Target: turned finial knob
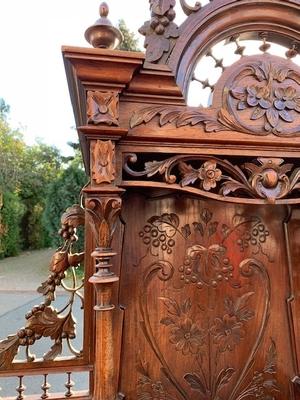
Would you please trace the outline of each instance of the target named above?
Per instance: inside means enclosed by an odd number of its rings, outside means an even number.
[[[101,48],[114,49],[120,44],[123,39],[122,32],[121,34],[120,30],[113,26],[109,19],[107,18],[109,13],[108,3],[104,2],[100,4],[99,10],[100,18],[91,26],[86,30],[85,35],[86,40],[95,48]]]
[[[100,4],[99,11],[100,17],[105,18],[108,16],[109,12],[109,7],[107,3],[105,2],[104,2]]]

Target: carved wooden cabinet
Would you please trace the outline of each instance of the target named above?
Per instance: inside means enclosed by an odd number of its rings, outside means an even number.
[[[250,1],[216,0],[202,8],[189,6],[185,1],[180,2],[188,17],[180,28],[174,22],[174,1],[151,1],[151,19],[140,30],[146,37],[146,55],[74,48],[63,48],[70,89],[86,166],[91,176],[90,185],[84,189],[89,220],[85,230],[96,268],[90,281],[96,287],[96,323],[95,398],[105,399],[124,398],[131,400],[186,400],[299,399],[300,272],[298,264],[300,181],[300,69],[296,50],[300,36],[300,10],[298,1]],[[187,99],[191,84],[197,80],[200,89],[210,88],[208,106],[187,107]],[[197,78],[197,69],[205,56],[213,61],[212,69],[219,68],[219,77],[213,85],[209,78]],[[222,40],[231,44],[237,58],[228,65],[213,52],[213,46]],[[249,39],[256,40],[259,46],[255,55],[247,55],[244,43]],[[286,47],[283,56],[274,55],[270,49],[273,42]]]
[[[300,400],[300,208],[300,71],[298,49],[300,45],[300,4],[298,0],[214,0],[202,7],[197,2],[193,7],[183,0],[179,2],[188,19],[179,27],[175,24],[175,0],[151,0],[151,19],[139,30],[145,37],[146,54],[98,49],[63,47],[63,55],[85,166],[91,182],[83,189],[85,214],[85,316],[83,357],[76,365],[91,372],[89,398],[105,400],[125,399],[132,400]],[[248,39],[257,43],[252,55],[248,51]],[[188,100],[194,104],[202,102],[205,92],[207,100],[202,106],[187,106]],[[233,55],[229,63],[226,55],[230,48]],[[70,224],[76,222],[69,211]]]

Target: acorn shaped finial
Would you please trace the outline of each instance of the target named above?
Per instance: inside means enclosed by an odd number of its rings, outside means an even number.
[[[100,17],[105,18],[107,18],[109,13],[109,7],[107,3],[105,2],[104,2],[100,4],[99,11]]]
[[[113,26],[111,22],[108,18],[109,10],[108,3],[104,2],[100,4],[99,11],[100,17],[95,23],[86,30],[85,35],[86,40],[95,48],[101,48],[114,49],[120,44],[123,39],[123,36],[119,29]]]

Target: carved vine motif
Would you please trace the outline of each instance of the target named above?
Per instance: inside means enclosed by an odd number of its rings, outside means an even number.
[[[204,208],[201,212],[201,221],[192,224],[200,239],[200,243],[187,247],[184,262],[177,268],[165,260],[155,261],[146,269],[140,299],[140,307],[142,319],[141,325],[147,341],[161,364],[161,372],[183,400],[190,399],[186,386],[199,393],[199,399],[214,400],[225,400],[223,391],[229,384],[233,387],[227,400],[241,400],[253,396],[260,399],[275,399],[275,393],[280,391],[275,375],[277,371],[277,356],[276,345],[272,339],[266,354],[265,365],[262,370],[253,370],[256,355],[264,339],[270,311],[270,278],[264,265],[256,259],[245,259],[239,263],[238,268],[232,264],[226,255],[227,249],[224,243],[233,232],[244,234],[250,232],[256,239],[260,235],[267,239],[265,226],[258,217],[245,218],[240,215],[234,216],[232,228],[226,225],[219,226],[213,219],[213,212]],[[193,304],[189,296],[177,298],[174,292],[180,294],[190,284],[201,284],[201,289],[214,290],[223,282],[230,281],[230,274],[236,275],[238,271],[240,278],[249,280],[260,279],[263,292],[264,306],[261,316],[256,316],[254,300],[256,291],[241,291],[242,286],[235,282],[232,286],[233,291],[239,289],[239,294],[225,295],[222,312],[208,307],[203,310],[203,317],[199,319],[199,304]],[[190,360],[193,367],[192,371],[185,371],[180,380],[174,371],[174,366],[169,364],[167,356],[158,343],[149,318],[148,300],[151,282],[157,279],[172,285],[172,281],[184,279],[184,285],[179,288],[177,284],[169,293],[164,285],[163,295],[158,298],[164,305],[165,311],[159,321],[166,329],[167,337],[171,347],[168,351],[174,351]],[[152,230],[161,234],[170,233],[173,239],[178,235],[186,241],[191,234],[191,227],[184,226],[184,230],[180,229],[180,220],[176,214],[164,214],[148,219],[141,236],[144,241],[144,234],[151,236]],[[138,399],[173,399],[162,382],[151,379],[149,368],[137,368],[140,376],[138,384]],[[254,317],[259,319],[259,329],[243,365],[238,369],[229,362],[225,368],[219,364],[224,354],[238,353],[240,344],[248,339],[250,325]],[[208,271],[216,271],[220,279],[212,277]],[[188,262],[194,258],[198,260],[196,266]],[[241,246],[239,235],[235,245]],[[215,237],[215,244],[208,246]],[[257,246],[256,244],[247,238],[250,244]],[[146,245],[151,247],[151,243],[147,241]],[[183,232],[190,232],[187,236]],[[220,242],[220,235],[224,238]],[[160,252],[153,255],[158,256]]]
[[[235,68],[235,75],[233,79],[231,75],[225,83],[221,83],[219,89],[223,94],[222,104],[208,108],[198,107],[166,106],[156,105],[142,108],[134,112],[130,121],[130,127],[133,128],[142,124],[147,124],[159,115],[159,125],[163,126],[170,123],[174,123],[176,127],[203,125],[205,132],[235,131],[252,135],[264,136],[271,134],[282,137],[287,136],[299,136],[300,122],[300,73],[292,63],[273,56],[264,55],[255,57],[246,57],[240,62],[240,66]]]
[[[181,187],[191,186],[196,184],[197,190],[203,194],[215,190],[220,197],[227,197],[228,195],[264,199],[273,204],[277,200],[291,196],[296,191],[300,190],[300,167],[294,169],[294,164],[285,164],[285,160],[278,158],[265,158],[261,157],[250,163],[246,163],[239,166],[233,164],[229,161],[216,158],[204,155],[194,156],[175,156],[162,161],[156,161],[146,162],[144,170],[139,172],[135,171],[130,168],[129,163],[134,163],[137,159],[136,155],[129,154],[125,160],[124,169],[128,174],[134,177],[138,177],[147,176],[148,178],[158,175],[163,176],[164,180],[167,184],[174,184],[178,182]],[[196,167],[186,161],[192,162],[201,161],[200,166]]]
[[[107,183],[112,183],[115,178],[115,147],[114,143],[110,140],[106,141],[99,140],[91,142],[92,162],[92,177],[94,181],[98,184]]]
[[[87,110],[88,124],[105,124],[119,126],[118,117],[119,119],[118,104],[118,94],[114,92],[87,91]]]
[[[76,235],[76,229],[85,223],[85,218],[84,211],[79,205],[74,205],[65,212],[61,219],[62,228],[59,233],[64,240],[64,244],[53,255],[49,268],[51,273],[46,281],[38,288],[38,292],[44,295],[45,301],[38,306],[33,307],[31,311],[26,314],[26,324],[24,328],[20,329],[17,333],[0,342],[0,370],[9,369],[14,359],[18,352],[20,346],[25,347],[26,351],[27,361],[31,362],[35,360],[35,356],[30,353],[30,348],[35,342],[43,337],[50,337],[54,342],[51,348],[43,357],[44,360],[53,360],[62,353],[63,347],[63,340],[65,340],[72,354],[77,357],[81,356],[81,351],[77,351],[72,345],[71,340],[75,338],[75,329],[76,323],[73,313],[73,306],[75,297],[78,297],[83,305],[83,298],[80,292],[83,283],[77,283],[77,280],[74,268],[84,260],[84,253],[73,253],[72,250],[73,245],[78,239]],[[50,305],[55,299],[55,291],[58,286],[61,286],[69,293],[70,297],[67,305],[60,310],[54,308]],[[64,282],[67,269],[71,269],[73,285],[69,286]]]
[[[269,237],[270,233],[259,217],[253,216],[249,218],[239,214],[235,215],[232,221],[232,228],[223,223],[221,227],[218,221],[213,221],[213,213],[209,210],[205,208],[200,212],[200,221],[195,221],[191,224],[186,224],[181,227],[179,217],[174,213],[165,213],[159,216],[154,216],[148,219],[147,223],[139,233],[139,235],[150,254],[157,257],[161,251],[171,255],[176,244],[176,234],[187,240],[193,232],[198,233],[203,240],[208,241],[214,234],[219,233],[223,239],[221,243],[211,245],[206,247],[198,244],[187,248],[183,264],[177,269],[180,273],[180,279],[186,283],[184,284],[195,283],[200,290],[205,285],[211,285],[217,288],[218,282],[229,281],[233,276],[233,267],[229,259],[226,255],[227,249],[224,243],[229,236],[236,231],[240,234],[239,238],[236,243],[239,248],[240,252],[244,252],[247,248],[251,247],[253,256],[260,253],[266,256],[272,263],[272,260],[265,254],[263,247]],[[214,268],[210,269],[210,260],[212,257],[214,261]],[[203,268],[206,272],[204,276],[200,273]],[[199,269],[199,264],[204,267]]]
[[[172,39],[176,39],[179,35],[178,26],[173,22],[176,15],[174,8],[176,1],[174,0],[150,0],[151,16],[151,20],[146,22],[139,30],[140,33],[145,36],[146,60],[151,63],[158,62],[162,57],[164,53],[170,53],[172,47]]]

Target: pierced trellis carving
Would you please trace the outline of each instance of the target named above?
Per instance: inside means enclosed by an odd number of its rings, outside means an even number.
[[[118,117],[119,119],[119,109],[118,111],[119,103],[118,93],[114,92],[87,91],[87,110],[88,124],[96,124],[94,125],[103,124],[119,126]]]
[[[76,233],[76,229],[85,224],[85,214],[83,209],[78,205],[74,205],[63,214],[61,220],[62,227],[59,232],[65,243],[54,253],[49,266],[50,274],[47,280],[37,289],[39,293],[43,294],[45,299],[40,305],[34,307],[26,315],[26,325],[15,334],[0,342],[0,370],[5,370],[9,368],[18,352],[20,346],[25,347],[28,362],[34,362],[35,356],[30,353],[30,348],[35,342],[43,337],[50,337],[54,342],[51,348],[43,357],[44,360],[53,360],[62,353],[63,347],[63,340],[65,340],[72,354],[76,357],[81,357],[81,351],[77,350],[73,347],[71,342],[76,336],[75,330],[76,324],[73,313],[74,298],[77,296],[83,304],[83,299],[80,290],[84,284],[78,283],[74,268],[78,266],[84,259],[84,253],[72,253],[73,244],[78,240]],[[58,286],[62,286],[70,296],[68,303],[62,310],[55,309],[51,304],[55,299],[55,292]],[[73,284],[69,287],[64,281],[65,275],[67,270],[71,270]]]
[[[229,161],[204,155],[194,156],[175,156],[162,161],[154,161],[146,162],[143,171],[134,171],[129,165],[137,161],[137,156],[133,154],[129,154],[125,160],[124,169],[131,177],[141,177],[145,176],[149,178],[156,176],[163,176],[165,184],[178,184],[182,187],[195,187],[202,193],[216,192],[221,197],[235,196],[260,199],[264,199],[271,203],[281,199],[293,196],[300,188],[300,167],[294,168],[294,164],[286,163],[283,159],[277,158],[265,158],[261,157],[251,162],[240,165],[235,165]],[[192,166],[197,161],[201,163],[198,167]]]

